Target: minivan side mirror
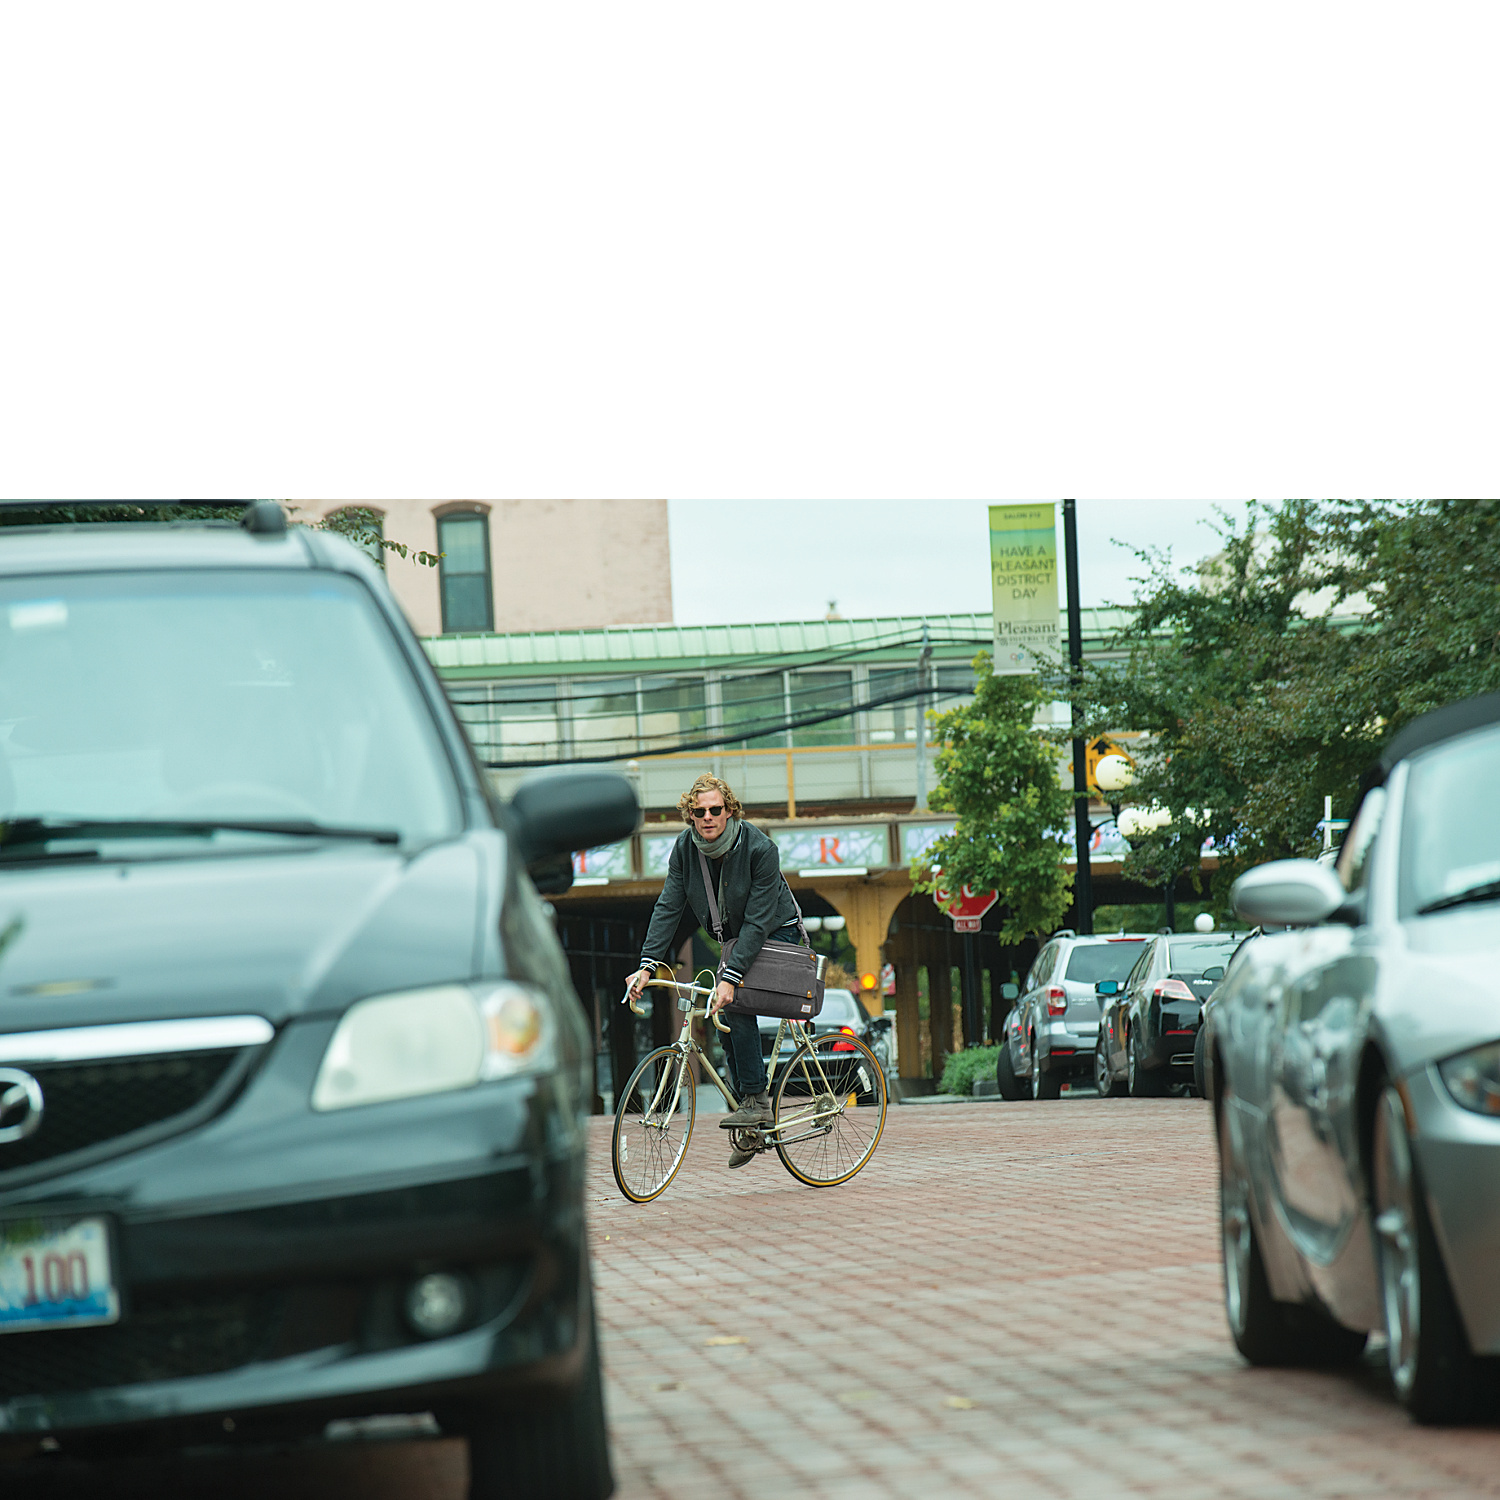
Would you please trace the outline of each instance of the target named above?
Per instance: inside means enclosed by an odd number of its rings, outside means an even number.
[[[1324,922],[1343,904],[1346,892],[1334,872],[1309,859],[1275,860],[1248,871],[1236,880],[1231,890],[1231,902],[1237,914],[1251,923],[1302,926]]]
[[[631,782],[618,773],[594,770],[574,770],[536,775],[522,782],[510,801],[511,833],[521,858],[543,892],[551,895],[568,889],[572,882],[571,855],[575,851],[593,848],[629,837],[639,823],[640,811]]]
[[[1002,998],[1008,1001],[1014,1001],[1018,999],[1020,991],[1018,985],[1014,983],[1004,983],[1001,987],[1001,992]]]
[[[1095,984],[1095,991],[1096,995],[1105,996],[1117,994],[1122,990],[1122,983],[1117,980],[1104,980]]]

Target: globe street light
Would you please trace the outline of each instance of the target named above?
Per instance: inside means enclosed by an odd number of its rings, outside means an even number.
[[[1118,753],[1111,753],[1100,758],[1095,767],[1095,784],[1103,794],[1117,826],[1119,825],[1121,803],[1125,792],[1134,784],[1134,767],[1127,757]]]

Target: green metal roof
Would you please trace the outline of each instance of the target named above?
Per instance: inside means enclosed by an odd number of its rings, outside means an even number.
[[[750,667],[759,658],[768,668],[858,651],[861,662],[911,662],[925,624],[929,629],[935,657],[966,661],[993,638],[992,616],[986,612],[942,615],[710,625],[626,625],[587,630],[435,636],[422,641],[430,659],[444,678],[509,678],[642,672],[696,671],[719,667]],[[1091,608],[1082,610],[1082,631],[1085,654],[1099,654],[1109,636],[1127,624],[1132,612],[1117,608]],[[1065,613],[1060,620],[1066,641]]]

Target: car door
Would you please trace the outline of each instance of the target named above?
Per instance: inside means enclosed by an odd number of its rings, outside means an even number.
[[[1337,1253],[1358,1212],[1358,1202],[1343,1166],[1341,1134],[1351,1132],[1355,1060],[1349,1057],[1350,1043],[1373,982],[1373,967],[1367,957],[1349,952],[1353,933],[1348,927],[1324,927],[1301,934],[1298,970],[1284,985],[1268,1032],[1266,1130],[1273,1182],[1289,1230],[1301,1254],[1324,1265]]]
[[[1351,926],[1331,923],[1302,934],[1300,972],[1289,978],[1268,1043],[1268,1136],[1275,1183],[1292,1236],[1307,1259],[1325,1265],[1337,1255],[1361,1213],[1359,1193],[1348,1164],[1359,1160],[1355,1096],[1361,1052],[1378,975],[1376,957]],[[1340,876],[1352,890],[1361,890],[1383,799],[1368,799],[1341,859]]]
[[[1056,940],[1047,944],[1039,954],[1028,977],[1027,990],[1022,1002],[1022,1021],[1018,1029],[1017,1042],[1021,1052],[1016,1061],[1017,1070],[1024,1073],[1030,1070],[1033,1048],[1032,1040],[1038,1026],[1038,999],[1049,981],[1063,945]]]
[[[1111,1070],[1117,1075],[1123,1073],[1126,1067],[1125,1038],[1132,996],[1138,993],[1153,965],[1157,946],[1157,939],[1146,944],[1119,993],[1107,1001],[1105,1013],[1101,1018],[1101,1026],[1106,1028],[1106,1043]]]
[[[1149,1006],[1149,999],[1152,985],[1166,975],[1167,944],[1162,938],[1156,938],[1151,944],[1142,964],[1133,973],[1133,981],[1127,993],[1122,1020],[1122,1058],[1129,1034],[1144,1023]]]

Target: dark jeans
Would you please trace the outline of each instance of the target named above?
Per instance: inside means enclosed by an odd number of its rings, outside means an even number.
[[[725,1055],[730,1084],[742,1102],[748,1097],[763,1092],[767,1086],[767,1072],[761,1048],[760,1032],[756,1016],[744,1013],[728,1012],[719,1017],[729,1028],[729,1034],[718,1033]],[[771,934],[771,940],[790,943],[801,942],[798,930],[794,922]]]

